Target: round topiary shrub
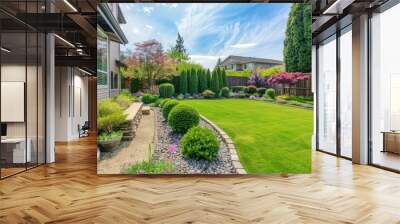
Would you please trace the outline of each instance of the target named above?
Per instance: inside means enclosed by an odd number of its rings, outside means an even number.
[[[219,149],[219,143],[217,138],[212,131],[206,128],[196,127],[192,127],[182,138],[180,144],[180,148],[184,157],[186,158],[192,158],[197,160],[201,159],[205,159],[209,161],[213,160],[217,157]]]
[[[159,86],[159,94],[161,98],[169,98],[173,96],[175,92],[175,90],[174,86],[170,83],[164,83],[160,85]]]
[[[271,88],[270,88],[266,90],[266,93],[269,98],[274,99],[275,99],[276,94],[275,96],[275,90]]]
[[[143,94],[141,97],[141,101],[145,104],[149,104],[154,102],[157,101],[158,97],[157,95],[147,94]]]
[[[257,88],[257,92],[260,97],[264,95],[266,91],[266,88]]]
[[[197,126],[199,123],[199,116],[200,118],[198,111],[191,107],[186,105],[176,105],[171,111],[168,116],[168,123],[172,130],[177,133],[184,134],[191,128]]]
[[[163,99],[160,103],[160,108],[163,108],[165,104],[169,101],[171,100],[167,98],[168,99]]]
[[[221,96],[226,98],[230,97],[230,91],[228,87],[223,87],[221,90]]]
[[[245,92],[249,94],[253,94],[256,93],[257,89],[257,87],[253,85],[249,85],[245,90]]]
[[[212,98],[216,97],[215,96],[215,93],[213,91],[209,90],[205,90],[204,92],[203,90],[202,96],[207,99]]]
[[[175,100],[169,100],[168,102],[164,104],[163,109],[163,115],[166,120],[168,120],[168,117],[170,112],[173,108],[179,104],[179,101]]]

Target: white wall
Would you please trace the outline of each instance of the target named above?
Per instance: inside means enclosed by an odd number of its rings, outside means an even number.
[[[69,67],[56,67],[56,79],[55,86],[56,84],[55,99],[55,124],[56,128],[55,137],[55,141],[69,141],[79,138],[78,125],[83,125],[88,119],[88,78],[82,75],[85,75],[75,68]]]

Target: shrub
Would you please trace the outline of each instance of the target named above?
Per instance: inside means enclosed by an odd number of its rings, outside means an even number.
[[[149,156],[147,161],[140,162],[128,168],[127,173],[130,174],[161,174],[171,172],[175,167],[173,163],[167,162],[154,160],[152,157],[152,152],[151,145],[149,145],[148,150],[148,154]]]
[[[266,90],[266,93],[269,98],[274,99],[275,99],[275,90],[271,88],[270,88]]]
[[[163,107],[167,102],[171,100],[172,99],[167,98],[162,100],[161,101],[159,106],[162,108],[163,108]]]
[[[121,93],[121,94],[115,97],[114,99],[117,104],[124,109],[128,108],[133,102],[134,101],[132,96],[128,96]]]
[[[205,90],[204,92],[203,90],[202,96],[205,98],[209,99],[210,98],[214,98],[215,97],[215,93],[213,91],[209,90]]]
[[[164,104],[163,109],[163,115],[166,120],[168,120],[168,117],[170,112],[173,108],[179,104],[179,101],[175,100],[169,100],[168,102]]]
[[[239,71],[226,71],[226,75],[229,76],[244,77],[249,77],[251,75],[252,71],[249,69],[245,69],[247,70]]]
[[[280,74],[283,70],[283,67],[280,65],[276,65],[278,66],[274,66],[260,71],[260,75],[264,77],[268,77],[272,75],[276,75]]]
[[[102,99],[104,100],[100,100],[98,104],[99,113],[99,117],[106,116],[114,113],[123,112],[123,109],[114,101],[110,99]]]
[[[226,98],[230,97],[230,91],[228,87],[223,87],[221,90],[221,96]]]
[[[247,88],[245,89],[245,93],[252,94],[256,93],[257,89],[257,87],[253,85],[251,85],[247,86]]]
[[[232,92],[236,92],[234,93],[244,91],[246,87],[244,86],[232,86],[232,88],[231,86]]]
[[[119,104],[115,102],[110,99],[106,99],[108,100],[103,100],[99,101],[99,115],[97,120],[98,124],[98,128],[100,132],[105,132],[108,134],[110,133],[115,129],[119,128],[122,124],[126,122],[126,114],[124,114],[123,110],[119,105]]]
[[[156,101],[149,105],[156,107],[159,107],[162,101],[162,99],[157,99]]]
[[[206,128],[196,127],[192,127],[182,138],[180,144],[181,152],[185,158],[192,158],[197,160],[201,159],[205,159],[209,161],[213,160],[217,157],[219,149],[219,143],[217,138],[212,131]]]
[[[266,88],[257,88],[257,90],[256,90],[259,96],[263,96],[265,94],[266,90]]]
[[[168,116],[168,123],[172,130],[177,133],[184,134],[191,128],[198,125],[199,123],[199,116],[200,118],[198,111],[191,107],[186,105],[178,105],[173,108]]]
[[[178,100],[182,100],[186,97],[182,94],[179,94],[177,97]]]
[[[159,86],[159,94],[161,98],[168,98],[172,97],[175,93],[175,89],[173,85],[169,83],[164,83],[160,85]]]
[[[158,96],[150,94],[143,94],[141,98],[142,102],[146,104],[149,104],[155,102],[158,98]]]
[[[140,80],[135,78],[136,79],[132,79],[130,83],[130,89],[131,93],[133,93],[138,92],[141,88],[141,84]]]
[[[110,133],[102,132],[98,135],[98,141],[107,141],[117,139],[121,140],[119,139],[121,139],[123,135],[122,131],[111,131]]]

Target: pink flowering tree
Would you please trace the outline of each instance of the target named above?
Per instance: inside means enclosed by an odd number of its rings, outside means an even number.
[[[274,76],[270,76],[267,80],[267,85],[273,86],[280,85],[288,87],[292,86],[298,83],[299,81],[303,80],[307,80],[311,77],[300,72],[282,72],[278,75]]]
[[[125,60],[125,62],[128,66],[127,72],[132,73],[134,78],[146,81],[152,92],[156,92],[155,89],[156,80],[163,79],[169,79],[173,74],[176,70],[176,65],[175,61],[168,56],[163,50],[161,43],[156,40],[149,40],[138,43],[135,43],[135,50],[132,55]]]

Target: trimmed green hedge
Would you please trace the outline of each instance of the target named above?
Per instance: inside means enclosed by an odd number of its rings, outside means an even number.
[[[168,116],[168,123],[172,130],[177,133],[184,134],[191,128],[196,126],[199,124],[200,116],[197,110],[190,106],[184,105],[181,104],[174,107],[173,108],[170,112]]]
[[[168,120],[168,117],[170,112],[173,108],[179,104],[179,101],[175,100],[170,100],[164,104],[163,107],[163,115],[166,120]]]
[[[164,83],[160,85],[159,86],[159,94],[161,98],[168,98],[172,97],[175,93],[175,89],[173,85],[170,83]]]
[[[180,146],[182,153],[185,158],[192,158],[197,160],[201,159],[205,159],[209,161],[213,160],[217,157],[219,149],[219,143],[217,138],[214,133],[210,130],[206,128],[197,127],[193,127],[181,138]]]

